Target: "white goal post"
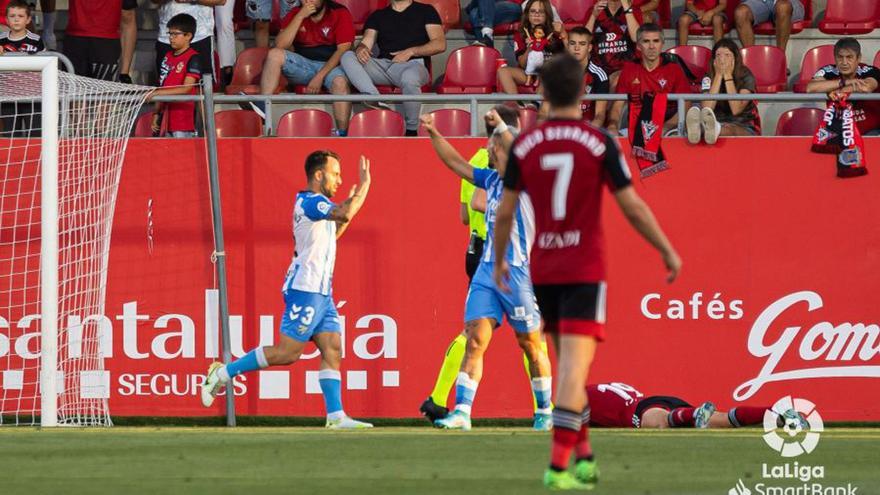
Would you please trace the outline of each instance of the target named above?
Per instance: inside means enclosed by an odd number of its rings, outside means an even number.
[[[0,57],[0,255],[0,424],[35,424],[38,416],[40,426],[76,425],[111,425],[106,398],[97,398],[86,391],[95,372],[104,369],[99,324],[89,326],[89,315],[103,315],[110,230],[125,148],[137,114],[150,88],[95,80],[60,72],[56,56]],[[29,323],[39,320],[39,354],[36,358],[28,342],[36,339]],[[79,326],[68,324],[71,319],[82,322]],[[12,343],[16,339],[25,341],[24,346]]]

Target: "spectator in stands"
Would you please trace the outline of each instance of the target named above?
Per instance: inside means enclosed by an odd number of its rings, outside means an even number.
[[[291,10],[282,22],[283,28],[276,38],[276,47],[271,49],[265,62],[261,76],[261,94],[272,94],[277,87],[280,71],[292,84],[305,85],[307,94],[318,94],[324,88],[336,95],[346,95],[350,93],[348,80],[340,64],[341,57],[350,50],[356,35],[352,16],[345,7],[331,0],[305,0],[304,4]],[[346,136],[351,113],[351,102],[335,102],[333,106],[336,125],[336,135]],[[262,103],[254,105],[256,111],[265,117]]]
[[[690,143],[695,144],[699,142],[701,129],[706,144],[714,144],[719,136],[758,136],[761,132],[759,112],[755,101],[730,101],[704,100],[701,104],[702,108],[695,106],[690,108],[686,116],[687,137]],[[704,94],[751,94],[756,92],[756,82],[752,73],[743,63],[741,54],[737,45],[731,39],[722,39],[714,45],[712,52],[712,63],[707,75],[702,82],[701,89]]]
[[[189,14],[182,13],[176,15],[167,21],[166,28],[171,44],[171,50],[166,52],[163,58],[160,70],[160,88],[150,93],[148,100],[155,96],[197,94],[196,86],[203,72],[200,66],[201,61],[199,55],[191,46],[191,41],[197,31],[197,20]],[[154,134],[159,132],[164,112],[168,113],[167,130],[172,137],[187,138],[196,136],[195,125],[195,102],[187,102],[157,103],[153,118],[152,127]]]
[[[753,26],[768,21],[772,21],[776,28],[776,45],[785,52],[791,31],[793,22],[804,20],[805,11],[802,0],[742,0],[741,4],[737,7],[734,14],[736,29],[743,46],[746,47],[754,45],[755,41]]]
[[[663,30],[659,25],[649,23],[641,26],[637,31],[638,47],[641,57],[640,62],[626,62],[621,72],[616,92],[629,95],[629,102],[640,101],[645,93],[691,93],[689,81],[680,65],[670,58],[662,57],[664,41]],[[613,134],[617,133],[620,127],[620,121],[624,105],[624,101],[614,101],[608,119],[607,130]],[[675,101],[669,100],[664,118],[664,131],[673,129],[678,125],[677,106]]]
[[[273,0],[246,0],[246,15],[254,21],[254,36],[257,47],[269,47],[270,25],[273,15]],[[300,0],[280,0],[280,18],[285,18],[290,11],[295,7],[301,4]]]
[[[214,7],[214,14],[216,34],[216,51],[218,55],[220,71],[219,77],[221,85],[224,87],[231,83],[233,74],[233,69],[236,59],[236,46],[235,41],[234,18],[235,0],[226,0],[225,4]]]
[[[376,84],[391,85],[400,88],[404,94],[421,94],[421,87],[430,82],[430,56],[446,51],[446,40],[439,14],[433,6],[411,0],[392,0],[390,5],[371,14],[365,24],[365,31],[361,42],[354,51],[344,53],[341,64],[352,85],[364,94],[379,95]],[[406,127],[406,136],[417,136],[421,104],[417,102],[404,102],[403,111]],[[389,107],[383,103],[365,103],[369,107]],[[378,57],[372,57],[373,48],[378,48]]]
[[[494,27],[501,24],[517,22],[522,14],[522,7],[517,3],[505,0],[472,0],[465,9],[472,27],[472,33],[476,39],[475,43],[487,46],[494,47]]]
[[[57,46],[57,40],[54,32],[56,15],[56,0],[40,0],[40,6],[42,17],[42,39],[47,50],[56,50]]]
[[[514,67],[502,67],[497,74],[499,85],[505,94],[518,94],[518,85],[526,84],[527,75],[524,69],[527,65],[528,47],[527,41],[536,27],[540,26],[547,33],[556,33],[545,47],[544,52],[547,56],[561,52],[565,49],[564,41],[565,35],[561,23],[555,23],[551,21],[552,7],[549,0],[528,0],[520,22],[520,26],[514,34],[514,48],[518,66]]]
[[[168,24],[171,19],[180,14],[186,14],[192,16],[196,21],[196,31],[189,45],[196,52],[199,59],[199,67],[203,74],[215,74],[214,67],[213,35],[214,31],[214,7],[224,5],[227,0],[188,0],[184,3],[179,0],[152,0],[154,4],[159,4],[158,13],[159,30],[157,41],[155,45],[157,70],[161,77],[161,70],[165,55],[173,49],[169,39]]]
[[[848,37],[839,40],[834,47],[835,64],[827,65],[818,70],[807,86],[807,92],[814,93],[828,93],[830,98],[836,99],[845,94],[854,93],[880,93],[880,68],[861,63],[861,47],[859,41],[854,38]],[[877,135],[880,131],[880,101],[853,101],[854,119],[862,135]]]
[[[44,50],[44,46],[40,36],[28,30],[27,27],[31,22],[32,18],[32,6],[23,0],[11,0],[4,10],[6,21],[10,31],[0,31],[0,54],[8,52],[16,52],[32,54]]]
[[[679,18],[678,23],[678,44],[683,46],[688,44],[689,31],[690,27],[694,22],[706,27],[712,26],[713,34],[713,41],[716,43],[724,37],[724,23],[726,19],[725,11],[727,6],[727,0],[687,0],[685,10]]]
[[[565,50],[574,57],[581,65],[584,71],[584,94],[610,94],[610,86],[607,74],[597,65],[590,60],[592,49],[592,35],[584,26],[576,26],[569,31]],[[604,126],[608,101],[602,100],[583,100],[581,103],[582,117],[584,121],[590,122],[595,126],[600,127]],[[547,118],[549,110],[549,106],[545,100],[541,107],[539,119],[543,120]]]
[[[125,82],[130,82],[129,72],[133,58],[137,35],[135,12],[138,0],[68,0],[69,15],[64,42],[64,54],[71,60],[76,74],[97,79],[112,81],[117,79],[117,74]],[[120,42],[120,30],[123,34]]]
[[[610,77],[611,89],[615,89],[619,75],[624,63],[636,59],[636,34],[643,21],[641,11],[635,10],[629,0],[598,0],[594,6],[585,27],[593,33],[593,57],[596,62]]]

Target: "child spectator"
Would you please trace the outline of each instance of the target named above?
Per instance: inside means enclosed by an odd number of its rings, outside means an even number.
[[[816,72],[812,80],[808,83],[807,92],[812,93],[828,93],[830,98],[835,99],[846,93],[880,93],[880,68],[861,63],[861,47],[859,41],[854,38],[848,37],[839,40],[834,47],[835,64],[826,65]],[[855,122],[860,132],[864,135],[870,134],[875,136],[880,130],[880,100],[870,101],[852,101]]]
[[[11,29],[8,31],[0,31],[0,54],[7,52],[14,52],[35,53],[44,50],[44,46],[40,36],[28,30],[27,27],[30,23],[32,18],[32,6],[23,0],[11,0],[6,7],[5,12],[7,25]]]
[[[151,93],[150,98],[157,96],[197,94],[196,84],[201,77],[200,59],[197,52],[190,46],[197,28],[196,20],[188,14],[177,14],[166,23],[172,51],[165,53],[160,69],[160,88]],[[173,137],[195,137],[195,102],[157,103],[152,124],[153,132],[158,133],[162,121],[163,113],[168,112],[168,133]]]
[[[498,71],[498,82],[503,92],[507,94],[518,94],[518,85],[527,84],[528,78],[524,69],[527,67],[529,53],[527,40],[539,25],[546,33],[554,33],[544,48],[545,56],[564,51],[562,28],[561,24],[556,25],[552,20],[552,7],[549,0],[529,0],[523,12],[519,29],[514,34],[514,49],[518,65],[515,67],[505,66]]]
[[[636,60],[636,52],[637,32],[643,21],[641,10],[634,9],[630,0],[598,0],[595,5],[586,24],[586,28],[593,33],[593,58],[602,69],[610,75],[611,90],[616,89],[618,74],[625,62]]]
[[[688,41],[690,27],[694,22],[706,27],[712,26],[713,34],[713,41],[716,43],[724,37],[724,23],[726,19],[725,11],[727,6],[727,0],[687,0],[685,10],[678,20],[678,45],[687,45]]]
[[[214,43],[213,39],[214,27],[214,7],[224,5],[227,0],[196,0],[191,2],[183,3],[173,0],[151,0],[155,3],[159,4],[158,13],[159,33],[155,46],[157,71],[161,71],[161,66],[167,52],[172,50],[169,38],[167,24],[170,19],[180,14],[188,14],[196,20],[197,29],[190,44],[193,49],[198,53],[200,68],[203,74],[215,74],[214,67]]]
[[[761,129],[760,118],[756,102],[752,100],[746,101],[729,101],[703,100],[700,108],[695,106],[689,109],[686,116],[687,137],[691,144],[699,143],[701,127],[706,144],[714,144],[719,136],[760,136]],[[751,94],[755,92],[755,78],[749,69],[743,64],[741,54],[735,42],[729,39],[723,39],[714,45],[712,53],[712,62],[707,76],[703,79],[701,89],[704,94]]]

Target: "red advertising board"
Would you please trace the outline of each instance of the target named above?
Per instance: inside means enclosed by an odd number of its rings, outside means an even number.
[[[674,138],[663,144],[673,168],[634,186],[648,202],[685,261],[681,279],[667,286],[659,256],[628,226],[609,195],[604,214],[609,248],[608,339],[600,348],[590,381],[629,383],[648,395],[676,395],[694,402],[713,400],[722,409],[741,403],[770,404],[788,393],[815,402],[826,420],[880,420],[880,315],[877,311],[880,288],[880,181],[876,173],[857,179],[837,180],[833,156],[810,154],[808,138],[725,139],[715,147],[692,147]],[[461,330],[466,283],[463,264],[467,232],[458,219],[458,181],[435,157],[427,139],[225,139],[218,143],[232,324],[232,351],[236,356],[275,339],[282,302],[280,288],[293,251],[291,216],[293,195],[304,186],[303,158],[313,149],[330,148],[342,155],[344,191],[356,180],[356,160],[362,153],[372,160],[373,186],[364,208],[339,243],[334,292],[344,326],[343,399],[348,414],[365,417],[416,417],[418,405],[430,392],[447,343]],[[219,322],[212,257],[213,245],[204,143],[196,140],[132,140],[129,145],[116,207],[110,254],[106,314],[113,327],[106,377],[112,415],[213,415],[222,413],[222,403],[210,410],[202,409],[195,392],[209,363],[219,355]],[[322,416],[323,404],[317,385],[319,358],[311,348],[301,361],[288,368],[267,370],[242,377],[235,387],[239,414]],[[479,417],[530,416],[531,402],[521,357],[509,328],[503,326],[491,344],[474,414]],[[481,139],[460,139],[454,144],[467,157],[482,143]],[[867,158],[880,157],[880,141],[867,139]]]

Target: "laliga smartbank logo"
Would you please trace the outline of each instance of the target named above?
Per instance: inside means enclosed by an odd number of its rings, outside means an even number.
[[[795,457],[812,452],[818,444],[824,425],[821,417],[812,402],[800,398],[794,399],[790,396],[786,396],[775,403],[773,407],[765,412],[763,424],[765,432],[764,439],[768,446],[778,452],[783,457]],[[801,433],[805,433],[804,439],[797,439]],[[783,434],[778,433],[780,424]],[[782,415],[776,411],[785,411]]]
[[[764,432],[763,439],[768,446],[784,458],[791,458],[808,455],[816,449],[821,435],[824,430],[824,423],[814,403],[806,399],[787,396],[780,399],[765,413],[763,422]],[[860,488],[849,483],[834,485],[824,483],[826,472],[824,465],[810,465],[803,462],[796,461],[779,464],[761,463],[761,480],[752,486],[747,485],[741,478],[727,491],[728,495],[858,495]]]

